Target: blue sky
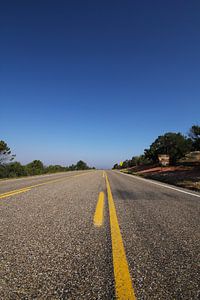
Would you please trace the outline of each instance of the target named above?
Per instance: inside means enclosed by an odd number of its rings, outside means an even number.
[[[157,136],[168,131],[180,131],[186,135],[192,124],[199,123],[200,107],[200,1],[148,1],[58,1],[33,1],[5,1],[1,4],[0,17],[0,90],[1,111],[0,118],[1,134],[0,138],[6,141],[16,155],[16,160],[26,163],[34,159],[41,159],[46,164],[60,164],[67,165],[83,159],[93,166],[105,168],[110,167],[115,163],[143,152]]]

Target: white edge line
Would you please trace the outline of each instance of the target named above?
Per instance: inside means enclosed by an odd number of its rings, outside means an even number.
[[[170,189],[190,195],[200,198],[200,195],[196,194],[186,191],[180,189],[164,184],[160,183],[147,179],[139,177],[135,175],[128,174],[120,172],[115,172],[121,174],[137,179],[144,181],[160,186]]]

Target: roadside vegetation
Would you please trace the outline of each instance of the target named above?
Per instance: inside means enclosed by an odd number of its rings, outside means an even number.
[[[118,169],[124,172],[144,177],[161,181],[200,191],[200,126],[194,124],[190,129],[188,135],[186,136],[179,132],[180,133],[169,132],[157,137],[149,147],[148,149],[145,149],[143,154],[138,156],[133,156],[133,157],[113,166],[113,169]],[[162,154],[169,155],[169,166],[161,166],[158,157]]]
[[[45,166],[41,160],[35,160],[23,166],[20,162],[14,161],[15,157],[16,156],[11,153],[11,150],[6,143],[6,142],[1,140],[0,143],[0,178],[12,178],[24,176],[29,176],[45,174],[61,172],[80,170],[86,170],[93,169],[95,168],[90,168],[87,164],[87,163],[81,160],[76,163],[66,167],[59,165],[53,165]]]

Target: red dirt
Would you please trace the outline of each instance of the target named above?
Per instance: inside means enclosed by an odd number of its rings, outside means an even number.
[[[178,171],[188,171],[189,169],[188,167],[180,166],[171,166],[167,167],[156,167],[140,171],[136,172],[139,174],[155,173],[171,172]]]
[[[167,167],[147,166],[142,166],[144,167],[138,166],[140,167],[136,167],[128,169],[126,171],[133,174],[142,176],[143,177],[156,180],[163,182],[164,182],[178,186],[184,187],[198,191],[200,191],[200,166],[171,166]]]

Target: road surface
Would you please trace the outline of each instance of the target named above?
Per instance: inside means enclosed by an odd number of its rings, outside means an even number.
[[[199,223],[200,211],[200,194],[172,188],[168,186],[112,171],[99,171],[91,171],[71,172],[18,179],[0,181],[0,299],[116,299],[182,299],[200,299],[199,269],[200,229]]]

